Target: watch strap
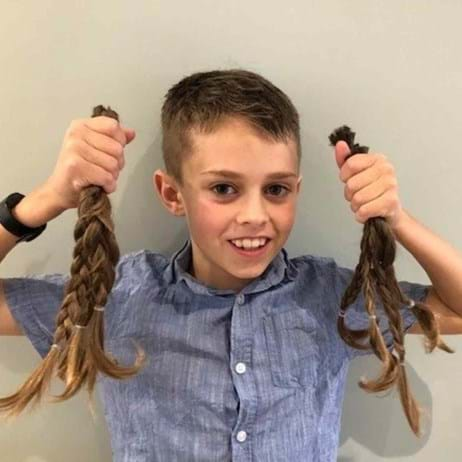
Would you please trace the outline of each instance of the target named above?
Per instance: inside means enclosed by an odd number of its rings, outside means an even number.
[[[0,202],[0,224],[11,233],[19,238],[16,243],[23,241],[31,241],[40,235],[46,228],[46,223],[38,227],[34,228],[28,227],[17,220],[12,213],[12,209],[25,197],[23,194],[15,192],[9,195],[4,200]]]

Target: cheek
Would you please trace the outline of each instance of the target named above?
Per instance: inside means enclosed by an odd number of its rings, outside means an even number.
[[[194,206],[190,210],[189,218],[191,227],[200,233],[200,236],[215,235],[221,231],[222,227],[226,227],[226,217],[224,217],[223,209],[209,201],[204,199],[199,199],[195,201]]]
[[[295,219],[295,206],[292,204],[287,204],[287,206],[279,207],[275,209],[273,215],[272,213],[272,218],[276,224],[280,231],[289,231],[293,226]]]

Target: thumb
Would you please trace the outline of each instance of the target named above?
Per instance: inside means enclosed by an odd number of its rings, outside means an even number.
[[[345,141],[338,141],[335,146],[335,156],[338,167],[341,168],[344,163],[347,156],[351,153],[350,149],[348,145]]]
[[[134,139],[136,135],[135,130],[128,128],[124,128],[124,132],[126,136],[127,144],[128,144]]]

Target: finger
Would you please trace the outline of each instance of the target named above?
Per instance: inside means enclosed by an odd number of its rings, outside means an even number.
[[[380,200],[380,201],[387,200],[387,189],[383,187],[383,185],[376,182],[371,184],[363,189],[357,192],[352,198],[350,202],[351,210],[356,211],[360,208],[369,204],[376,205],[375,201]]]
[[[127,138],[125,132],[121,127],[119,122],[115,119],[111,117],[103,116],[91,117],[93,118],[84,119],[84,124],[90,129],[96,131],[100,133],[108,136],[119,142],[124,147],[127,143]]]
[[[89,184],[94,185],[100,186],[104,189],[107,194],[109,194],[115,191],[117,187],[117,180],[109,173],[103,168],[95,164],[91,164],[87,170],[87,180]]]
[[[379,216],[386,217],[388,210],[388,205],[389,203],[385,193],[374,199],[364,204],[357,209],[356,208],[355,214],[356,218],[365,221],[369,218],[375,217]]]
[[[89,163],[104,169],[108,173],[114,177],[116,180],[120,171],[118,159],[115,157],[102,151],[95,149],[91,145],[87,145],[79,151],[80,156]]]
[[[378,181],[381,175],[379,171],[375,169],[368,169],[353,176],[348,179],[345,185],[344,190],[345,199],[350,200],[355,193],[362,190],[368,186]]]
[[[91,147],[106,154],[113,156],[117,160],[120,170],[124,167],[125,163],[124,154],[124,146],[119,142],[108,136],[92,130],[88,129],[83,133],[83,138],[86,143]]]

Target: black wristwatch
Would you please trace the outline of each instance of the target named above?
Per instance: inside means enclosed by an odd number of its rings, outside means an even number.
[[[46,228],[46,223],[36,228],[32,228],[22,224],[14,217],[11,211],[25,196],[19,193],[12,193],[0,202],[0,224],[11,233],[20,238],[16,242],[18,243],[22,241],[31,241],[40,235]]]

